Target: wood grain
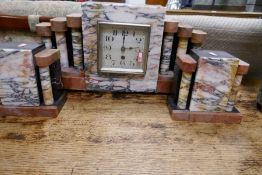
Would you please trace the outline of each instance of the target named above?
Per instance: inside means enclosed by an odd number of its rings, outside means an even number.
[[[167,106],[165,95],[140,94],[118,94],[73,92],[69,93],[68,100],[57,118],[52,119],[27,117],[0,117],[0,174],[7,175],[11,174],[66,175],[78,175],[82,174],[95,175],[123,174],[128,175],[147,175],[151,174],[162,175],[233,175],[260,175],[262,171],[262,113],[256,110],[256,94],[259,87],[249,82],[244,82],[244,86],[241,88],[237,107],[244,116],[241,124],[213,124],[171,121]]]
[[[30,30],[29,24],[28,21],[28,17],[26,16],[17,16],[1,14],[0,12],[0,27],[1,29],[24,30]],[[40,22],[48,22],[51,18],[52,17],[48,17],[40,16],[39,19]]]

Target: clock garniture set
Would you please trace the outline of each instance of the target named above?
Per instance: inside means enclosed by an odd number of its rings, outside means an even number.
[[[234,106],[237,94],[243,75],[248,72],[249,64],[225,52],[208,50],[202,50],[201,47],[205,40],[207,33],[201,30],[196,30],[191,26],[179,22],[171,15],[165,15],[165,8],[160,6],[143,6],[113,3],[86,2],[81,4],[82,14],[70,14],[65,17],[57,17],[47,22],[36,24],[36,33],[42,37],[42,42],[47,49],[38,54],[32,52],[31,56],[22,58],[33,63],[31,67],[35,74],[28,73],[28,79],[14,79],[14,75],[0,77],[0,81],[10,82],[5,87],[25,81],[29,84],[32,74],[35,83],[30,86],[30,92],[35,92],[32,100],[28,101],[26,96],[23,101],[17,100],[15,95],[10,99],[10,92],[1,87],[0,100],[1,100],[0,111],[2,115],[23,115],[27,114],[33,116],[39,115],[56,116],[59,112],[65,100],[65,95],[59,91],[62,89],[115,92],[144,92],[165,93],[169,94],[168,105],[172,120],[212,122],[241,123],[242,116]],[[12,59],[2,59],[4,67],[0,67],[0,73],[10,68]],[[17,72],[24,70],[25,65],[21,64]],[[10,112],[14,107],[18,107],[18,112]],[[2,58],[7,58],[8,54],[4,54]],[[31,50],[37,50],[35,45]],[[21,93],[14,88],[14,92]],[[55,47],[57,50],[50,49]]]

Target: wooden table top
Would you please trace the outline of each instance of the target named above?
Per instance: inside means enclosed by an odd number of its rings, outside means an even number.
[[[131,94],[88,93],[84,92],[70,92],[68,100],[58,118],[50,119],[45,118],[15,117],[0,117],[0,174],[100,174],[173,174],[262,174],[262,113],[256,110],[256,95],[258,88],[258,82],[248,81],[243,84],[239,96],[239,102],[237,106],[244,115],[242,124],[216,124],[177,122],[171,120],[167,108],[165,95]]]

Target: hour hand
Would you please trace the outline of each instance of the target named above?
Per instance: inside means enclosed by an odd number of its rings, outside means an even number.
[[[126,49],[136,49],[140,47],[138,47],[129,47]]]
[[[125,34],[123,37],[123,41],[121,49],[122,52],[124,52],[126,48],[125,48],[124,44],[125,40]]]

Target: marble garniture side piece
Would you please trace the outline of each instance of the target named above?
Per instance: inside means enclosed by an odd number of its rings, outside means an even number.
[[[198,61],[198,66],[196,74],[195,81],[193,89],[192,96],[190,103],[190,108],[189,106],[190,111],[198,111],[219,112],[225,112],[230,97],[230,93],[235,80],[236,75],[239,62],[239,59],[231,57],[220,57],[220,58],[213,56],[207,57],[201,57]],[[213,55],[213,53],[210,54]]]
[[[181,53],[189,52],[186,48],[190,50],[193,49],[200,49],[201,46],[204,42],[206,38],[207,33],[201,30],[197,30],[193,29],[192,33],[192,37],[189,40],[189,44],[187,38],[180,38],[179,47],[177,48],[180,48],[178,52],[178,54]],[[180,84],[180,88],[177,105],[180,109],[186,109],[187,105],[188,96],[190,92],[189,91],[191,83],[192,77],[192,73],[183,72]],[[188,43],[189,45],[191,47],[188,47]]]
[[[82,3],[82,9],[83,15],[82,20],[83,40],[85,64],[87,68],[86,74],[87,78],[86,81],[88,90],[107,90],[131,92],[154,92],[156,91],[158,76],[161,49],[164,24],[165,8],[158,6],[139,6],[127,4],[85,2],[87,3]],[[144,77],[127,76],[116,77],[112,78],[104,76],[97,75],[97,37],[96,26],[98,20],[105,21],[129,23],[142,24],[151,24],[151,29],[150,44],[149,49],[150,51],[148,57],[147,69],[146,73]]]
[[[33,57],[34,53],[34,49],[39,50],[45,49],[43,45],[37,45],[29,46],[25,45],[20,48],[17,43],[7,44],[1,43],[0,46],[1,50],[0,51],[0,97],[2,105],[25,106],[40,106],[40,95],[38,87],[37,76],[34,63]]]

